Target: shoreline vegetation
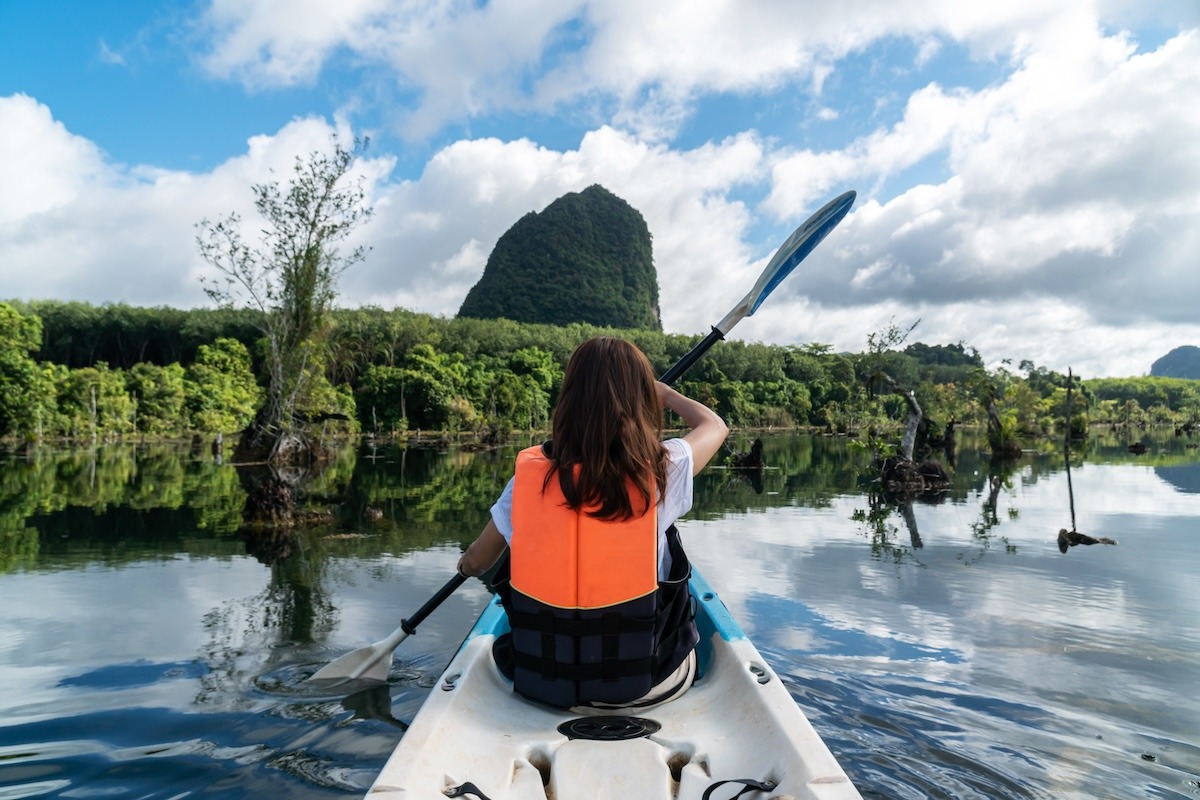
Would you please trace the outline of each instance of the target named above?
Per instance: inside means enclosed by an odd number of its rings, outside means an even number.
[[[89,445],[98,441],[186,441],[218,452],[254,419],[266,395],[265,352],[260,321],[252,310],[150,308],[54,301],[0,302],[0,443],[23,449],[46,443]],[[561,326],[433,316],[400,309],[333,309],[324,351],[310,355],[306,396],[296,404],[296,418],[319,438],[332,440],[358,436],[481,447],[546,429],[566,357],[580,341],[602,332],[632,339],[660,373],[702,337],[643,330],[623,330],[580,324]],[[905,425],[907,392],[924,408],[924,440],[941,441],[947,426],[988,428],[994,452],[1032,447],[1037,440],[1063,437],[1069,377],[1026,362],[987,369],[978,351],[961,343],[945,345],[912,344],[897,350],[837,353],[824,344],[772,345],[731,340],[707,354],[680,388],[715,408],[737,430],[794,430],[866,438],[877,451]],[[1133,444],[1143,429],[1168,425],[1185,434],[1200,425],[1200,381],[1177,378],[1073,378],[1069,437],[1080,438],[1090,426],[1105,426],[1128,431]]]

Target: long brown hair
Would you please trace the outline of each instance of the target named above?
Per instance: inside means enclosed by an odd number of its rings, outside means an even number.
[[[570,357],[552,420],[554,469],[546,474],[546,485],[556,472],[566,502],[574,509],[596,506],[587,513],[602,520],[625,520],[644,514],[665,490],[667,454],[662,445],[662,405],[656,389],[654,373],[646,356],[637,347],[622,339],[599,336],[580,344]],[[629,486],[642,499],[641,509],[634,509]]]

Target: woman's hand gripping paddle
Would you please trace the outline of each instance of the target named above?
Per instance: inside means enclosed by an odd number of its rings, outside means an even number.
[[[774,255],[752,289],[712,330],[709,334],[664,374],[660,379],[663,383],[672,384],[709,349],[726,335],[742,318],[753,315],[769,295],[848,213],[856,197],[855,191],[848,191],[826,204],[793,232]],[[389,672],[394,649],[415,630],[418,625],[466,580],[465,576],[456,574],[410,618],[402,620],[401,625],[384,639],[340,657],[311,676],[308,680],[331,684],[338,684],[357,679],[385,682]]]

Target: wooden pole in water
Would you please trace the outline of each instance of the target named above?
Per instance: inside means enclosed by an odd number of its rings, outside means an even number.
[[[1070,367],[1068,373],[1066,407],[1066,429],[1064,437],[1064,457],[1068,486],[1071,522],[1071,533],[1076,532],[1076,521],[1073,497],[1073,492],[1070,469],[1070,445],[1072,429],[1072,395],[1073,377]]]

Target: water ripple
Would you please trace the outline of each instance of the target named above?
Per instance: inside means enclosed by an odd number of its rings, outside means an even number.
[[[58,780],[29,782],[10,786],[0,786],[0,800],[18,800],[46,795],[53,793],[70,786],[70,780]]]
[[[865,797],[946,800],[1030,800],[1200,796],[1195,782],[1200,761],[1200,748],[1180,742],[1144,737],[1132,731],[1080,729],[1079,720],[1059,711],[999,696],[984,696],[975,688],[928,682],[906,676],[854,674],[815,668],[783,672],[780,676]]]
[[[206,792],[222,796],[342,797],[367,790],[379,766],[395,745],[399,720],[382,721],[338,703],[282,703],[251,713],[211,713],[180,715],[168,709],[139,708],[96,713],[0,728],[2,740],[22,743],[0,746],[0,800],[47,796],[81,798],[123,796],[163,800]],[[373,695],[376,711],[381,705],[390,714],[386,686]]]

